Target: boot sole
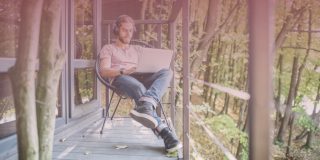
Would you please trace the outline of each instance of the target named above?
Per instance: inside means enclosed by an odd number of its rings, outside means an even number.
[[[181,147],[182,149],[182,145],[180,142],[179,144],[172,148],[168,149],[165,150],[170,153],[171,153],[176,151],[180,149]]]
[[[137,112],[136,110],[131,110],[130,112],[130,116],[135,120],[140,123],[144,126],[148,128],[152,128],[152,129],[157,127],[158,125],[158,124],[157,120],[153,117],[147,114]]]

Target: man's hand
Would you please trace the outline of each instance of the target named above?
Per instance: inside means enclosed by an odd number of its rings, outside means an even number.
[[[136,67],[131,67],[133,68],[126,69],[122,72],[126,75],[128,75],[135,72],[136,71]]]

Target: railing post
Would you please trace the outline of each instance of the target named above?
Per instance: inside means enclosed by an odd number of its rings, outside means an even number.
[[[249,20],[249,92],[251,97],[249,101],[249,160],[267,160],[271,158],[270,150],[272,136],[271,135],[270,110],[273,104],[272,101],[272,78],[273,56],[273,46],[274,42],[273,33],[274,22],[273,21],[273,14],[274,0],[249,0],[248,12]]]
[[[176,128],[176,113],[175,98],[176,94],[175,85],[175,66],[174,68],[175,63],[175,59],[171,62],[171,65],[170,65],[173,72],[173,77],[171,82],[170,95],[170,114],[173,127]],[[170,45],[170,49],[172,49],[174,53],[174,57],[173,58],[176,58],[176,46],[175,48],[176,42],[176,25],[175,21],[168,23],[169,28],[169,32],[170,42],[169,47]]]
[[[102,22],[101,24],[102,18],[102,9],[101,4],[102,4],[101,0],[95,0],[94,3],[94,24],[95,28],[94,32],[96,38],[95,39],[95,58],[99,53],[101,49],[102,45],[102,35],[101,37],[102,29]],[[102,98],[100,93],[101,91],[100,89],[102,85],[99,83],[97,77],[96,80],[97,84],[96,89],[97,89],[96,93],[97,99],[99,101],[99,105],[102,106],[101,100]]]
[[[189,8],[190,0],[184,0],[182,6],[182,35],[183,39],[182,43],[183,59],[183,147],[183,159],[185,160],[189,160],[190,158],[190,151],[189,138],[190,134],[189,128],[190,128],[189,124],[190,114],[189,108],[190,104],[190,85],[189,74],[190,70],[189,61],[189,32]]]

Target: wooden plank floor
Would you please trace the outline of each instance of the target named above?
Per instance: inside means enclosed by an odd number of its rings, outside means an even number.
[[[167,158],[164,149],[164,145],[162,139],[158,139],[151,130],[144,127],[130,118],[116,118],[112,120],[107,120],[104,128],[104,132],[101,136],[100,131],[102,120],[98,121],[69,137],[55,140],[53,152],[53,159],[76,160],[104,160],[108,159],[117,160],[161,160],[178,159],[176,158]],[[125,145],[129,147],[122,149],[116,149],[116,146],[122,146]]]

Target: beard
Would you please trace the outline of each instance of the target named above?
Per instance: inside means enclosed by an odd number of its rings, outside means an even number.
[[[122,42],[124,44],[129,44],[131,40],[131,38],[127,37],[119,37],[120,42]]]

